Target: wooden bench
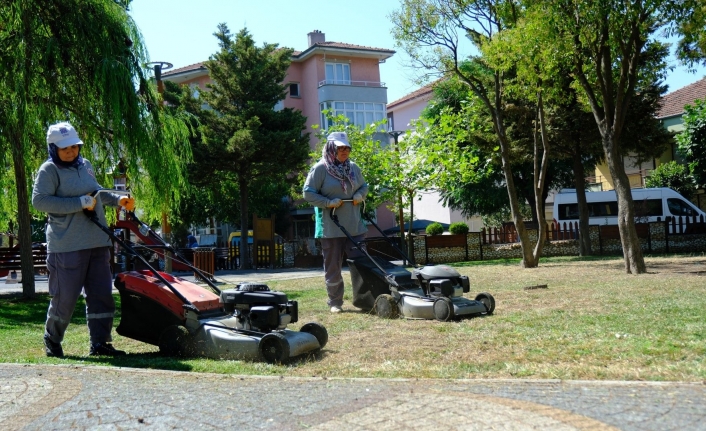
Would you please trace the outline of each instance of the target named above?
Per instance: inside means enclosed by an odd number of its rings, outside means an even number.
[[[5,275],[11,271],[21,269],[21,262],[20,249],[15,247],[11,248],[0,248],[0,276]],[[46,246],[40,247],[32,247],[33,265],[36,272],[45,272],[47,269],[46,263],[47,255],[47,251]]]

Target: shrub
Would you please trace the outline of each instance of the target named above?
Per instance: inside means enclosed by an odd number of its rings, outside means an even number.
[[[435,222],[430,224],[426,227],[426,231],[427,235],[438,235],[442,234],[444,230],[442,225],[437,222]]]
[[[464,235],[469,233],[469,229],[468,225],[464,222],[458,221],[460,222],[455,222],[450,225],[449,228],[450,233],[455,234],[460,234]]]
[[[681,165],[674,161],[670,161],[662,164],[654,170],[646,180],[646,187],[667,187],[676,191],[686,198],[691,199],[695,192],[695,183],[686,166]]]

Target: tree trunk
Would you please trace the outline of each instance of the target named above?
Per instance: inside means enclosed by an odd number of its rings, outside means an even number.
[[[573,158],[573,165],[575,186],[579,213],[579,256],[588,256],[593,254],[591,245],[589,225],[589,210],[587,202],[585,184],[585,174],[580,152],[577,145],[577,149],[574,153]]]
[[[520,212],[520,206],[510,166],[508,143],[504,133],[498,133],[499,140],[501,149],[502,167],[505,176],[510,205],[514,223],[519,237],[523,256],[521,264],[523,268],[534,268],[538,266],[538,262],[533,255],[532,247],[530,245],[529,236],[524,224],[524,221]]]
[[[416,261],[414,254],[414,239],[411,234],[412,229],[411,228],[413,224],[414,216],[414,203],[413,205],[415,192],[416,191],[413,190],[409,191],[408,190],[410,203],[410,229],[408,230],[407,249],[407,256],[411,259],[410,264]]]
[[[545,192],[547,177],[549,149],[549,141],[544,118],[542,91],[538,91],[538,98],[537,115],[539,123],[541,143],[541,150],[539,140],[535,132],[534,145],[534,149],[533,192],[535,203],[538,233],[538,238],[533,251],[533,255],[535,266],[538,266],[547,234],[546,228],[545,205]]]
[[[31,35],[31,29],[30,8],[24,8],[21,13],[22,19],[23,36],[25,48],[24,54],[22,84],[20,91],[17,122],[9,126],[11,139],[10,144],[11,145],[17,192],[18,220],[18,234],[21,262],[23,296],[27,298],[33,298],[36,293],[35,289],[34,268],[32,253],[31,227],[28,195],[27,190],[27,180],[24,161],[25,150],[29,147],[26,143],[27,137],[25,131],[28,120],[27,116],[30,87],[30,73],[32,73],[32,57],[33,41]]]
[[[248,206],[248,184],[244,179],[240,179],[239,182],[241,216],[241,230],[240,253],[240,270],[251,269],[250,260],[248,250]],[[257,257],[257,250],[255,250],[255,242],[253,239],[253,255]]]
[[[22,133],[14,133],[14,138],[11,144],[15,175],[18,212],[18,238],[20,251],[21,261],[22,283],[23,297],[28,298],[33,298],[36,294],[35,288],[34,269],[32,250],[31,227],[26,175],[22,148],[23,146]],[[20,126],[19,130],[23,130]]]
[[[405,246],[404,247],[405,241],[405,229],[404,224],[405,224],[403,212],[403,196],[401,192],[399,194],[399,200],[398,204],[399,212],[400,239],[400,248],[404,250]],[[412,232],[412,222],[410,219],[410,224],[408,232]],[[403,256],[403,265],[406,265],[406,261]]]
[[[634,215],[634,207],[629,180],[625,172],[623,160],[616,148],[613,135],[607,132],[603,137],[603,145],[610,173],[614,181],[614,187],[616,192],[618,205],[618,223],[625,264],[625,268],[627,273],[636,275],[646,273],[646,268],[635,226]]]

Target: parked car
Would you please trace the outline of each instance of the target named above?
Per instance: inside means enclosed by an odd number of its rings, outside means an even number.
[[[706,214],[677,192],[669,188],[645,188],[631,190],[635,208],[635,216],[643,222],[653,222],[660,218],[664,221],[666,217],[695,216],[706,216]],[[589,224],[608,225],[617,225],[618,208],[615,190],[610,191],[586,192],[586,197],[589,208]],[[555,196],[553,216],[559,222],[579,220],[578,206],[575,189],[564,189]]]

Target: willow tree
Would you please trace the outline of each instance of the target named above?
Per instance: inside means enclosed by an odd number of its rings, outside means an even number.
[[[0,158],[8,168],[0,170],[0,184],[15,184],[15,208],[7,209],[10,216],[16,211],[18,235],[21,250],[24,296],[35,294],[31,249],[30,221],[32,214],[28,196],[32,186],[32,173],[46,157],[45,130],[49,124],[59,121],[72,121],[86,144],[83,151],[94,163],[99,181],[105,186],[112,187],[111,169],[121,159],[125,165],[134,191],[140,200],[140,206],[154,213],[176,203],[182,183],[182,165],[191,157],[187,138],[189,131],[184,122],[176,116],[168,116],[162,111],[159,96],[149,81],[146,55],[139,31],[128,14],[129,0],[9,0],[0,5]],[[9,219],[2,219],[0,228],[8,226]]]

